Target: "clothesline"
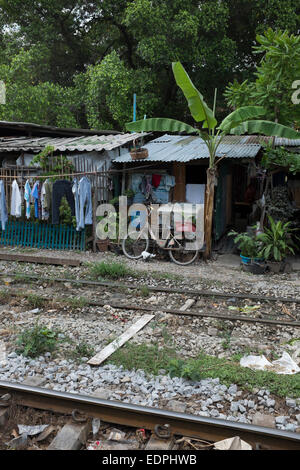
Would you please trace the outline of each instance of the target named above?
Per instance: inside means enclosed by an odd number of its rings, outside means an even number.
[[[29,178],[34,179],[45,179],[61,177],[73,177],[83,175],[94,175],[96,176],[104,172],[92,171],[94,172],[86,172],[74,173],[66,174],[46,175],[39,175],[33,176],[26,174],[28,175],[1,175],[0,173],[0,178],[3,179],[11,179],[13,180],[18,178],[27,179]]]
[[[60,208],[63,196],[65,197],[71,210],[71,215],[76,217],[76,231],[84,229],[85,225],[93,225],[92,190],[90,179],[85,176],[78,181],[76,178],[73,182],[63,179],[52,182],[49,177],[43,184],[37,179],[31,189],[29,181],[27,178],[23,194],[15,177],[11,186],[10,203],[10,215],[17,218],[22,217],[22,208],[24,204],[25,215],[27,219],[31,219],[31,202],[34,206],[34,217],[39,220],[49,220],[50,216],[50,208],[52,212],[52,224],[57,225],[60,219]],[[8,221],[8,205],[6,199],[4,183],[0,178],[0,221],[2,225],[3,232]],[[87,173],[79,173],[84,175]]]

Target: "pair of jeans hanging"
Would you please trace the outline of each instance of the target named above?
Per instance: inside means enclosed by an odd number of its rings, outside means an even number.
[[[91,184],[89,179],[84,176],[78,183],[77,180],[74,180],[73,187],[72,189],[75,201],[75,210],[77,227],[76,228],[77,231],[84,229],[85,225],[93,225],[92,210],[92,205]]]

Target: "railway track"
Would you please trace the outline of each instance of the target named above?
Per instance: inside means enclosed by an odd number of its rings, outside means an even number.
[[[78,294],[78,286],[83,286],[84,289],[93,288],[91,294],[96,295],[97,301],[90,298],[85,300],[87,306],[102,307],[109,305],[115,309],[119,309],[135,311],[154,312],[161,311],[173,315],[177,315],[243,322],[255,324],[259,323],[272,326],[293,327],[300,327],[300,319],[297,306],[300,302],[299,298],[288,298],[261,296],[248,294],[226,293],[222,293],[204,290],[182,289],[170,288],[162,287],[144,286],[137,284],[126,284],[114,282],[83,280],[77,280],[65,278],[52,278],[29,275],[22,275],[21,279],[24,284],[34,282],[52,285],[54,282],[62,288],[56,288],[56,294],[61,290],[63,296],[66,296],[64,284],[67,283],[74,286],[73,293],[69,288],[68,295],[74,295],[74,299]],[[181,308],[169,308],[165,306],[169,304],[167,299],[160,305],[150,306],[146,305],[145,300],[141,302],[135,300],[134,303],[126,302],[116,302],[112,300],[99,300],[99,294],[103,293],[103,287],[114,292],[120,290],[140,291],[142,287],[146,288],[149,292],[160,292],[166,295],[180,295],[189,296],[195,303],[201,299],[204,301],[204,306],[200,309],[193,306],[185,310]],[[235,302],[252,301],[260,302],[260,308],[255,315],[250,315],[251,309],[244,315],[236,314],[232,313],[228,314],[229,310],[227,303],[230,303],[233,298]],[[266,314],[261,314],[262,307],[273,305],[272,309]],[[10,295],[15,296],[20,295],[20,292],[15,292],[10,287]],[[15,273],[8,275],[13,278],[17,278],[21,274]],[[288,308],[283,305],[288,304],[293,307],[293,314]],[[51,300],[59,302],[62,298],[56,297]],[[243,308],[235,307],[236,311],[243,312]],[[43,300],[47,301],[46,296]],[[283,321],[282,316],[286,317]]]
[[[98,418],[103,422],[137,429],[142,428],[153,433],[157,433],[157,429],[168,429],[167,438],[173,437],[180,440],[181,437],[205,441],[207,444],[217,442],[221,440],[238,436],[253,447],[253,449],[284,450],[300,450],[300,434],[233,422],[202,417],[153,408],[149,408],[120,402],[109,401],[89,396],[76,395],[64,392],[59,392],[21,384],[0,381],[0,395],[9,394],[11,398],[8,405],[27,407],[37,410],[45,410],[71,416],[79,413],[88,418]],[[147,441],[141,448],[147,449]]]

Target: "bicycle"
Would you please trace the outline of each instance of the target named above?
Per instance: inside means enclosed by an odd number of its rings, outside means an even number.
[[[176,227],[176,232],[173,226],[168,227],[169,231],[168,239],[162,240],[153,231],[150,225],[147,222],[138,234],[136,231],[129,233],[122,241],[122,249],[125,256],[130,259],[137,260],[142,258],[144,253],[149,249],[150,243],[150,236],[159,249],[169,252],[169,256],[174,263],[184,266],[191,264],[196,260],[200,251],[199,247],[197,246],[196,233],[195,234],[196,229],[194,225],[191,225],[192,230],[188,232],[182,231],[179,237],[180,228],[186,228],[182,226],[183,225]],[[147,207],[147,215],[149,221],[153,208],[151,203],[145,207]],[[131,233],[135,233],[135,238],[130,237]]]

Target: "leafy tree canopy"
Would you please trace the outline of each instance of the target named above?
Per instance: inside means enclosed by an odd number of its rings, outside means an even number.
[[[124,129],[124,123],[132,117],[132,94],[136,92],[138,103],[138,117],[162,115],[192,122],[192,118],[186,108],[184,98],[178,90],[169,66],[171,62],[178,61],[182,62],[196,86],[201,89],[211,108],[213,102],[214,88],[218,88],[220,97],[228,83],[236,78],[240,83],[247,79],[253,81],[256,63],[259,59],[252,47],[257,34],[261,34],[269,28],[280,29],[296,34],[299,28],[300,0],[222,0],[117,0],[100,0],[96,1],[72,0],[0,0],[0,79],[7,82],[7,105],[1,105],[0,111],[1,119],[17,119],[55,125]],[[223,100],[217,110],[217,114],[226,115],[226,104]]]
[[[287,31],[275,31],[268,29],[265,34],[257,36],[257,41],[259,45],[253,48],[254,53],[260,56],[261,60],[257,67],[255,74],[256,79],[252,81],[245,80],[241,83],[235,81],[228,86],[225,93],[228,104],[233,107],[237,107],[255,104],[261,105],[265,108],[267,116],[283,124],[289,125],[293,125],[296,121],[300,122],[300,113],[299,106],[295,105],[292,100],[292,95],[295,91],[292,87],[293,83],[300,77],[300,37],[292,34],[290,36]]]

